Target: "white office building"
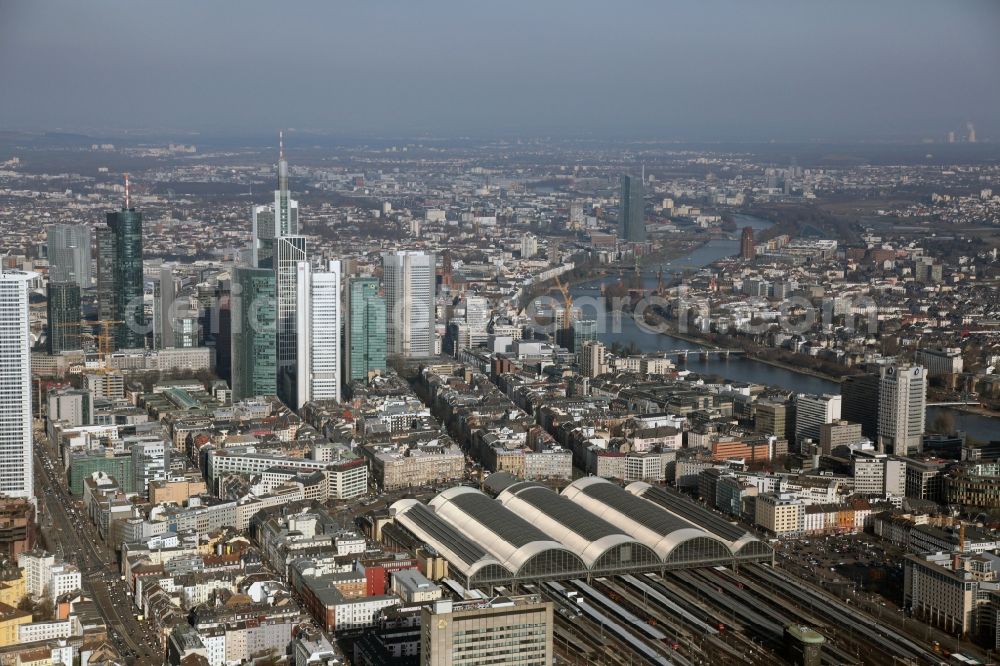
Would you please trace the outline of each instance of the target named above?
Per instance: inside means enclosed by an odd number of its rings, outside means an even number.
[[[820,440],[821,426],[841,419],[841,396],[837,394],[814,395],[798,394],[795,400],[795,441],[798,445],[805,439],[811,439],[818,444]]]
[[[922,366],[892,365],[880,368],[879,397],[879,412],[877,444],[880,452],[891,453],[902,456],[921,451],[923,434],[925,429],[927,381],[926,371]]]
[[[419,357],[430,356],[435,353],[435,268],[436,260],[434,254],[417,251],[400,251],[383,254],[384,279],[387,310],[387,354],[405,357]]]
[[[34,499],[32,441],[32,415],[29,308],[29,294],[31,283],[39,277],[37,273],[17,271],[3,271],[0,275],[0,360],[3,370],[0,374],[0,481],[0,493],[8,496]]]
[[[312,400],[339,400],[341,396],[340,380],[342,355],[341,348],[341,303],[340,299],[341,265],[340,261],[330,261],[327,272],[315,272],[308,262],[299,262],[297,269],[298,322],[297,327],[297,408]]]

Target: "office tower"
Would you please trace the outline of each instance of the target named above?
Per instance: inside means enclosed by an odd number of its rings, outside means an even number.
[[[790,422],[793,411],[790,405],[784,402],[777,402],[769,400],[758,400],[754,405],[754,428],[756,432],[773,435],[781,439],[786,438],[789,431]]]
[[[823,424],[830,423],[841,418],[842,397],[838,395],[814,395],[798,394],[795,401],[795,444],[800,445],[804,439],[808,438],[818,443],[820,439],[820,429]]]
[[[224,280],[220,279],[217,292],[217,301],[209,330],[214,331],[215,343],[215,370],[217,375],[232,385],[231,364],[232,355],[231,338],[232,327],[231,296],[231,279]]]
[[[292,406],[298,403],[295,394],[296,389],[297,341],[298,296],[297,281],[298,264],[307,260],[306,247],[306,238],[302,236],[282,236],[275,240],[275,258],[276,290],[278,394],[286,405]]]
[[[274,245],[277,239],[283,236],[293,236],[298,234],[298,202],[290,197],[288,186],[288,164],[285,158],[283,147],[283,133],[279,133],[278,189],[274,193],[274,204],[253,207],[252,212],[253,225],[251,251],[253,266],[261,268],[273,266],[275,250]]]
[[[756,256],[755,251],[753,227],[747,226],[742,229],[741,238],[741,258],[745,260],[753,260]]]
[[[172,268],[164,266],[160,270],[159,280],[154,288],[154,346],[157,350],[174,346],[174,307],[176,291]]]
[[[619,216],[619,237],[623,240],[631,242],[644,242],[646,238],[644,207],[644,190],[642,181],[628,175],[622,175],[621,180],[620,209]]]
[[[0,364],[4,368],[0,375],[0,483],[0,494],[12,497],[22,497],[33,500],[32,410],[30,348],[31,340],[29,317],[29,294],[31,283],[39,277],[36,273],[16,271],[4,271],[0,276]]]
[[[600,342],[592,341],[581,345],[581,366],[583,375],[589,378],[594,378],[608,371],[606,359],[606,347]]]
[[[170,346],[174,348],[194,348],[199,346],[199,324],[197,316],[183,316],[174,318],[174,322],[171,332],[173,336]]]
[[[67,350],[78,350],[82,348],[81,341],[81,309],[80,286],[75,282],[50,282],[47,291],[47,320],[48,324],[47,343],[48,354],[58,354]]]
[[[968,131],[967,138],[968,143],[976,143],[977,139],[976,135],[976,131],[972,122],[967,122],[966,126]]]
[[[879,451],[903,456],[922,451],[922,439],[925,428],[927,380],[925,369],[921,366],[884,366],[880,369],[879,384],[879,422],[877,443]]]
[[[341,265],[339,261],[330,261],[326,272],[314,272],[309,263],[302,260],[297,267],[298,320],[297,325],[297,408],[312,400],[341,400],[340,384],[342,369],[340,335],[342,324],[340,302]]]
[[[487,327],[491,319],[492,313],[488,298],[480,296],[467,295],[465,301],[465,322],[467,326],[469,337],[468,346],[476,347],[485,343],[488,337]]]
[[[49,282],[76,282],[81,289],[91,288],[91,236],[89,227],[85,225],[52,224],[47,227],[47,250],[49,262]]]
[[[841,384],[842,406],[842,419],[861,424],[863,436],[875,441],[878,433],[879,411],[879,376],[872,373],[860,375],[845,377]]]
[[[97,286],[98,318],[102,321],[114,320],[115,316],[114,267],[114,237],[110,228],[106,226],[97,226],[95,231],[97,254],[96,266],[97,270]]]
[[[405,357],[421,357],[434,355],[435,346],[435,254],[416,251],[383,252],[383,266],[387,311],[387,354]]]
[[[114,319],[120,322],[115,328],[115,341],[117,349],[145,347],[145,323],[143,299],[143,255],[142,214],[129,206],[128,187],[126,180],[126,202],[122,210],[107,213],[107,225],[111,232],[113,259]]]
[[[454,666],[472,664],[517,664],[521,666],[547,666],[553,662],[553,604],[532,596],[497,598],[491,601],[468,601],[435,600],[421,608],[421,633],[420,662],[422,666]]]
[[[275,395],[277,390],[276,276],[274,270],[240,267],[233,270],[232,290],[230,303],[231,315],[231,368],[233,399],[238,400],[259,395]]]
[[[579,355],[584,345],[588,342],[593,342],[598,340],[598,325],[596,320],[592,319],[575,319],[572,324],[572,332],[567,349],[574,351]]]
[[[349,279],[347,299],[347,324],[345,328],[345,377],[348,382],[367,378],[371,374],[383,374],[386,368],[386,301],[379,293],[379,281],[368,276]]]

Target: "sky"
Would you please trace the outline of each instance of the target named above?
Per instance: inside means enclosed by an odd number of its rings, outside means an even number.
[[[0,128],[69,131],[181,130],[270,133],[278,127],[318,130],[344,136],[566,136],[687,140],[938,139],[972,121],[980,137],[1000,141],[1000,6],[996,0],[839,0],[835,3],[794,0],[286,0],[170,0],[0,0]]]

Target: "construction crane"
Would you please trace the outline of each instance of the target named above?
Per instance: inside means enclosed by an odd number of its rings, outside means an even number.
[[[106,373],[113,371],[109,366],[109,360],[112,350],[112,346],[113,332],[110,328],[115,325],[125,323],[119,320],[98,320],[96,324],[101,326],[101,332],[95,334],[90,332],[69,333],[63,332],[61,336],[85,339],[92,339],[97,341],[97,350],[100,362],[100,366],[96,371]],[[85,320],[81,320],[79,325],[82,329],[87,326],[93,326],[96,322]]]

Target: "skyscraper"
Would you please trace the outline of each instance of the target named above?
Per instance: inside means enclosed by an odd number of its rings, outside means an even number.
[[[127,181],[126,183],[126,202],[122,210],[107,213],[107,225],[111,232],[111,241],[113,252],[114,319],[124,323],[117,324],[115,330],[116,348],[141,348],[145,346],[145,321],[143,301],[143,255],[142,214],[129,206]]]
[[[841,383],[842,406],[842,419],[861,424],[864,435],[873,441],[877,439],[879,419],[879,376],[872,373],[845,377]]]
[[[645,242],[646,236],[644,202],[644,188],[642,182],[629,175],[622,175],[621,180],[620,209],[619,216],[619,235],[621,239],[631,242]]]
[[[174,305],[176,292],[172,268],[164,266],[160,270],[160,276],[154,290],[154,346],[157,350],[175,346],[174,325]]]
[[[752,227],[747,226],[742,229],[741,238],[741,258],[749,261],[754,259],[756,255],[755,253],[754,236]]]
[[[81,309],[80,286],[75,282],[68,281],[64,282],[50,282],[48,286],[47,315],[48,326],[47,343],[48,353],[57,354],[67,350],[78,350],[82,348],[80,335],[81,331]]]
[[[85,225],[52,224],[47,227],[47,248],[49,263],[49,282],[76,282],[82,289],[91,288],[91,235],[89,227]]]
[[[341,265],[339,261],[331,261],[326,272],[314,272],[309,263],[302,260],[297,267],[298,318],[297,329],[297,408],[312,400],[341,400],[341,316],[340,297]]]
[[[232,291],[230,296],[231,320],[231,368],[233,399],[238,400],[259,395],[275,395],[277,391],[276,279],[275,272],[269,269],[259,269],[248,267],[239,267],[233,270]]]
[[[97,285],[98,319],[103,320],[113,320],[115,316],[114,267],[114,236],[109,226],[97,226],[95,230],[97,254],[96,266],[97,270]]]
[[[387,354],[405,357],[420,357],[433,355],[435,348],[435,254],[417,251],[383,253],[383,265],[387,311]]]
[[[277,347],[278,395],[289,406],[297,404],[296,392],[297,384],[296,376],[297,364],[297,329],[299,301],[297,283],[298,264],[307,260],[306,245],[306,236],[283,236],[276,239],[275,248],[275,263],[277,308]]]
[[[40,277],[35,273],[16,271],[4,271],[0,276],[0,364],[4,368],[0,375],[0,483],[0,495],[33,499],[32,410],[30,350],[31,340],[29,317],[29,297],[30,283]]]
[[[347,298],[347,324],[345,328],[345,377],[347,381],[366,379],[370,373],[383,374],[386,368],[386,301],[379,293],[379,281],[374,277],[357,277],[349,280]]]
[[[285,158],[283,147],[283,133],[279,133],[278,189],[274,193],[274,204],[254,206],[252,210],[252,219],[253,223],[251,253],[253,265],[260,268],[273,266],[276,239],[285,236],[293,236],[298,234],[298,202],[290,197],[288,186],[288,164]]]
[[[925,424],[927,381],[925,369],[921,366],[892,365],[881,367],[879,378],[879,423],[877,443],[879,451],[903,456],[921,451]]]

